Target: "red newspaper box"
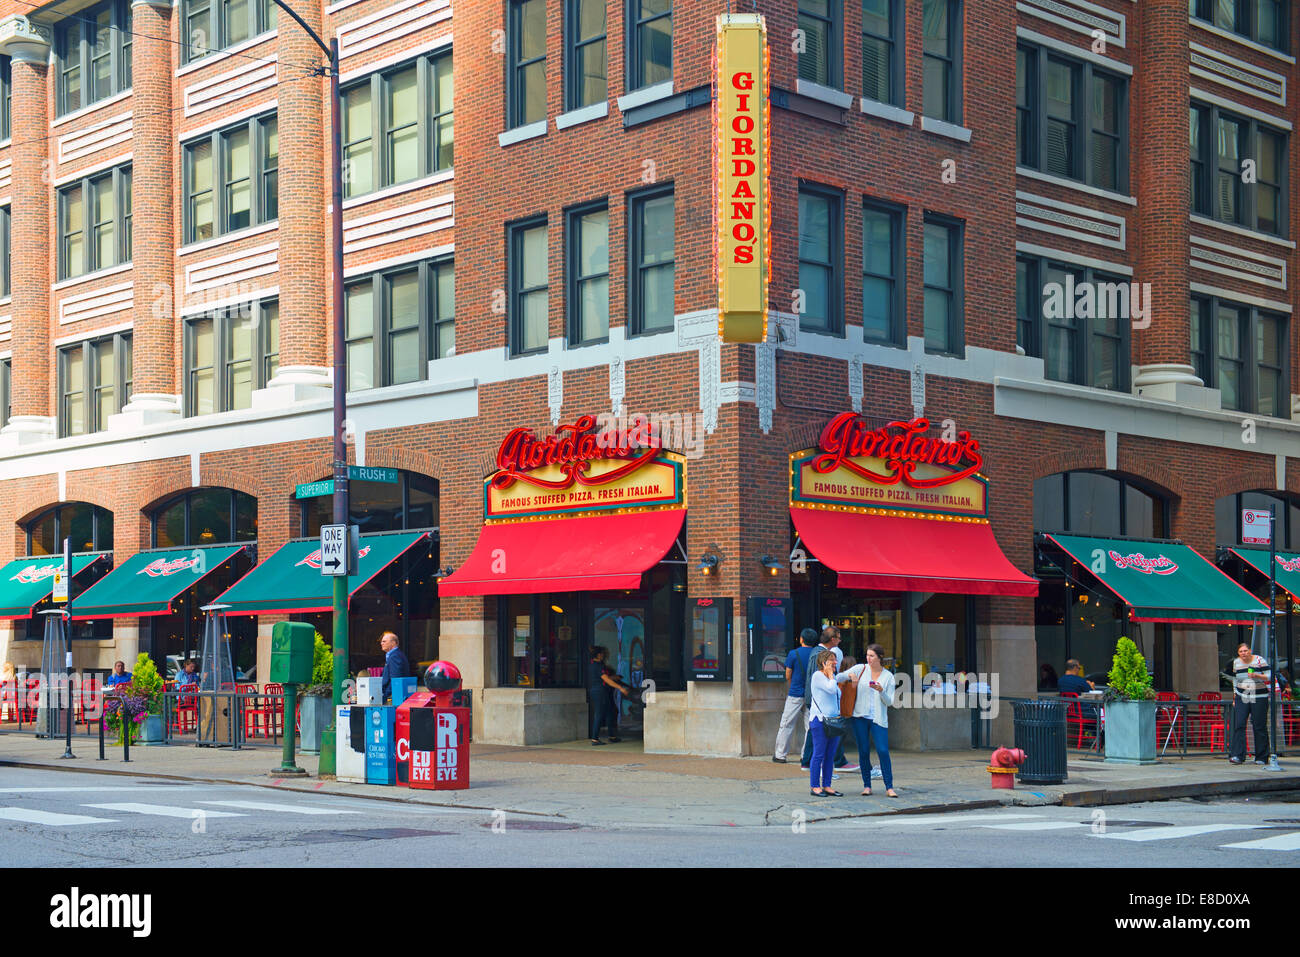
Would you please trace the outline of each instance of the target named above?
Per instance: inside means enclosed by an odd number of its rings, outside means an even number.
[[[435,697],[434,693],[422,691],[413,693],[397,708],[395,720],[396,785],[405,787],[409,785],[411,708],[422,709],[431,707]]]
[[[464,789],[469,787],[469,710],[464,708],[419,707],[409,711],[409,760],[408,779],[410,788],[441,790]]]

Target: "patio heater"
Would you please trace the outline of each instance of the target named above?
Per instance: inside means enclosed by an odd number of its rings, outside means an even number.
[[[67,671],[69,650],[68,631],[68,614],[64,608],[42,611],[45,619],[37,716],[37,738],[64,738],[72,713],[72,702]]]
[[[206,616],[201,655],[198,707],[197,744],[209,746],[235,746],[242,730],[235,714],[235,688],[229,629],[225,612],[232,606],[215,604],[201,607]]]

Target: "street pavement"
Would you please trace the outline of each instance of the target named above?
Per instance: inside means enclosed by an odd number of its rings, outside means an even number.
[[[649,823],[600,824],[494,810],[430,806],[324,793],[287,792],[244,784],[215,784],[12,767],[0,769],[0,867],[98,867],[132,866],[183,868],[270,866],[307,867],[472,865],[492,867],[562,866],[929,867],[1293,867],[1300,863],[1300,807],[1295,794],[1207,799],[1188,798],[1096,808],[1043,806],[816,820],[811,808],[792,804],[778,820],[744,826]]]

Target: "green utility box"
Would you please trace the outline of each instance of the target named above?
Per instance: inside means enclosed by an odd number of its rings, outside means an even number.
[[[269,682],[276,683],[304,685],[311,683],[314,661],[314,643],[315,629],[312,624],[301,622],[280,622],[273,625]]]

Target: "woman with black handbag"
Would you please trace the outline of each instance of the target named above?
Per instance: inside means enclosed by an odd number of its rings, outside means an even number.
[[[888,709],[892,705],[896,686],[895,676],[883,667],[884,649],[878,644],[870,644],[867,650],[865,664],[845,669],[837,675],[837,680],[845,683],[844,699],[855,698],[851,708],[846,705],[841,712],[851,714],[852,726],[859,750],[859,763],[863,781],[862,796],[871,795],[871,777],[870,746],[874,743],[888,798],[899,797],[893,787],[892,770],[888,745]]]
[[[836,656],[831,649],[820,651],[815,660],[817,669],[812,678],[809,732],[813,741],[813,752],[810,764],[810,795],[815,796],[839,797],[844,795],[832,788],[832,783],[836,738],[843,734],[848,722],[840,716],[840,690],[835,678]]]

